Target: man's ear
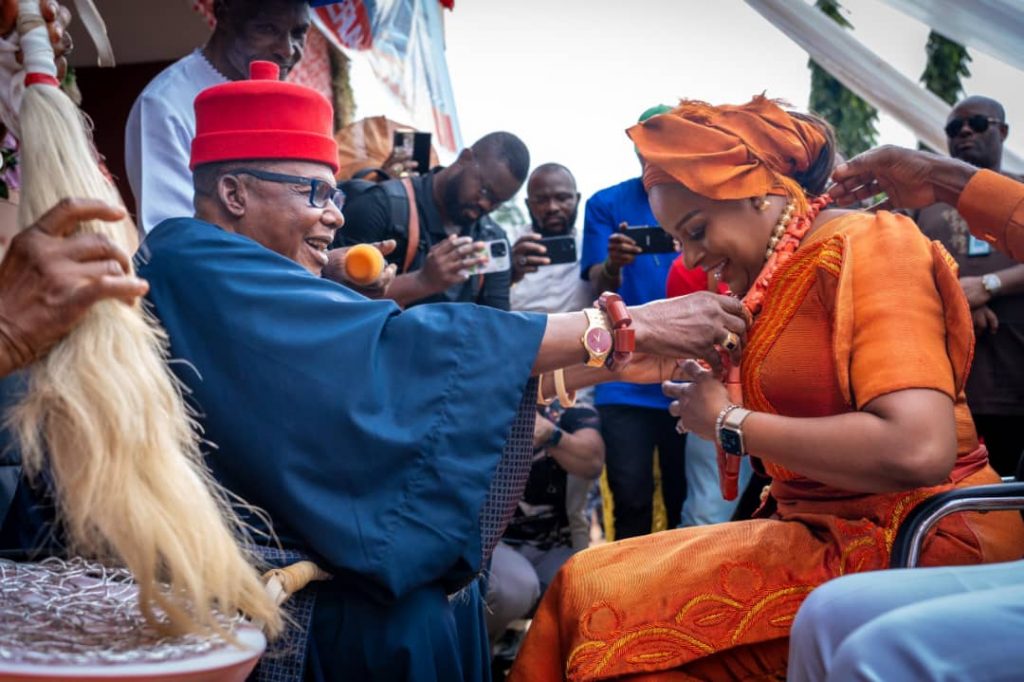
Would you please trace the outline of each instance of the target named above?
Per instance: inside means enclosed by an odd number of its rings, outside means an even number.
[[[475,157],[474,153],[471,148],[466,147],[459,154],[455,162],[460,165],[466,165],[474,161]]]
[[[1001,141],[1005,141],[1008,136],[1008,124],[1004,123],[1000,123],[999,126],[1000,137]]]
[[[224,175],[217,180],[216,194],[221,205],[227,213],[237,218],[242,218],[246,214],[248,197],[245,185],[238,176]]]

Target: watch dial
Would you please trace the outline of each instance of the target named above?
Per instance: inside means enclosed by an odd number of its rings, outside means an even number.
[[[722,428],[719,433],[719,437],[723,451],[729,454],[736,455],[742,455],[740,438],[738,433],[730,429]]]
[[[591,329],[587,332],[587,345],[591,351],[598,354],[605,353],[611,350],[612,342],[611,335],[604,329],[597,328]]]

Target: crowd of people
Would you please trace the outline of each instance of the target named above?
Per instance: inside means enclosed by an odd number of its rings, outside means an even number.
[[[510,679],[931,679],[996,679],[1021,665],[1014,643],[1024,604],[1024,524],[1015,512],[965,513],[945,519],[924,545],[921,570],[887,571],[895,531],[917,503],[938,492],[1000,481],[1016,472],[1024,449],[1024,184],[1000,170],[1006,112],[993,98],[969,96],[950,110],[946,127],[950,157],[883,146],[841,164],[830,125],[761,96],[745,104],[714,106],[694,99],[645,109],[621,143],[635,145],[639,174],[589,196],[578,226],[582,198],[571,170],[558,162],[539,163],[516,134],[494,131],[461,150],[449,166],[422,169],[400,157],[378,169],[379,183],[340,177],[332,107],[318,92],[282,80],[298,61],[310,25],[306,0],[222,0],[211,40],[158,75],[138,97],[125,130],[125,154],[142,244],[133,255],[101,236],[75,233],[83,220],[120,220],[124,209],[86,197],[68,197],[20,232],[6,212],[0,280],[0,393],[6,406],[23,390],[18,374],[46,355],[105,299],[146,302],[167,334],[172,368],[195,408],[215,480],[254,509],[244,521],[332,574],[316,589],[305,667],[307,679],[489,680],[496,650],[511,664]],[[53,490],[21,477],[16,449],[0,454],[0,545],[24,550],[51,534]],[[378,247],[387,264],[373,282],[355,282],[344,266],[349,250],[360,243]],[[515,234],[492,219],[524,186],[528,225]]]

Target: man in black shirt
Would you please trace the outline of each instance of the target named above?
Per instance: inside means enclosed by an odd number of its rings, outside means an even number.
[[[344,207],[345,227],[337,233],[336,247],[395,239],[398,245],[387,259],[398,265],[400,273],[390,287],[387,296],[403,306],[432,302],[473,302],[504,310],[509,310],[510,270],[475,275],[467,272],[485,261],[480,255],[486,241],[504,241],[506,255],[511,251],[504,233],[487,215],[517,193],[525,180],[529,167],[529,153],[522,141],[508,132],[496,132],[487,135],[462,152],[452,165],[416,177],[391,180],[366,190],[348,200]],[[411,189],[414,196],[415,214],[411,211],[408,193]]]

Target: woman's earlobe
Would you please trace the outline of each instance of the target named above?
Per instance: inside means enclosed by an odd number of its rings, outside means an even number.
[[[766,195],[762,197],[752,197],[751,200],[753,207],[759,212],[765,212],[771,205],[771,203]]]

